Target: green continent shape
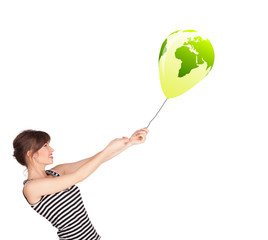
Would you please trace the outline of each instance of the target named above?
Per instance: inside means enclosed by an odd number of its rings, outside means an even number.
[[[195,30],[185,30],[182,32],[198,32]]]
[[[173,32],[168,36],[170,36],[174,34],[179,32],[180,31],[182,30],[178,30]]]
[[[160,50],[159,57],[159,61],[161,57],[167,50],[166,46],[167,44],[167,40],[166,38],[162,45]]]
[[[187,46],[183,46],[178,48],[177,47],[175,54],[176,58],[181,60],[182,61],[180,71],[179,69],[178,77],[182,77],[186,75],[187,74],[189,74],[192,69],[197,68],[198,68],[198,66],[196,62],[196,55],[195,53],[190,51],[190,50]]]
[[[196,37],[192,40],[187,41],[184,45],[191,45],[198,54],[197,56],[198,58],[197,60],[198,64],[202,64],[205,61],[207,64],[207,70],[210,66],[212,69],[212,67],[214,63],[214,51],[212,45],[209,40],[205,40],[198,36],[199,37]]]

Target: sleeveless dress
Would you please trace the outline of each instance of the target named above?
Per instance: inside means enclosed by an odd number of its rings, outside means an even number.
[[[52,225],[58,229],[57,233],[60,240],[99,240],[101,237],[96,231],[89,218],[86,210],[84,206],[82,198],[80,193],[80,189],[75,185],[54,194],[43,195],[39,202],[31,204],[27,201],[32,208],[38,213],[42,216],[46,218]],[[61,176],[56,171],[50,170],[46,170],[47,175],[51,175],[55,177]],[[32,180],[33,179],[24,180],[23,185]],[[27,199],[23,193],[26,200]]]

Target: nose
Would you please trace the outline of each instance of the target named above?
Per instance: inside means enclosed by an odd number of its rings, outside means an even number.
[[[54,152],[54,150],[51,146],[50,148],[50,151],[53,152]]]

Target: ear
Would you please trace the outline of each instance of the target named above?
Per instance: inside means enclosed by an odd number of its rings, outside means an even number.
[[[28,158],[32,158],[33,156],[32,150],[27,151],[27,154],[26,154]]]

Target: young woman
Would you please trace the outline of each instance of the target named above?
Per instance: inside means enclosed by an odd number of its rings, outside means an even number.
[[[88,216],[82,200],[79,188],[75,184],[83,181],[95,171],[99,166],[122,152],[131,146],[145,142],[148,131],[147,127],[136,131],[130,138],[125,137],[112,140],[104,149],[95,155],[89,158],[72,163],[60,164],[49,170],[45,170],[46,166],[53,163],[53,154],[54,149],[50,146],[50,136],[46,133],[42,131],[30,130],[26,130],[20,133],[13,141],[14,153],[13,155],[20,164],[27,167],[28,171],[28,179],[24,181],[23,194],[30,205],[34,210],[51,222],[52,225],[58,229],[57,233],[60,240],[96,240],[101,238],[94,228]]]

